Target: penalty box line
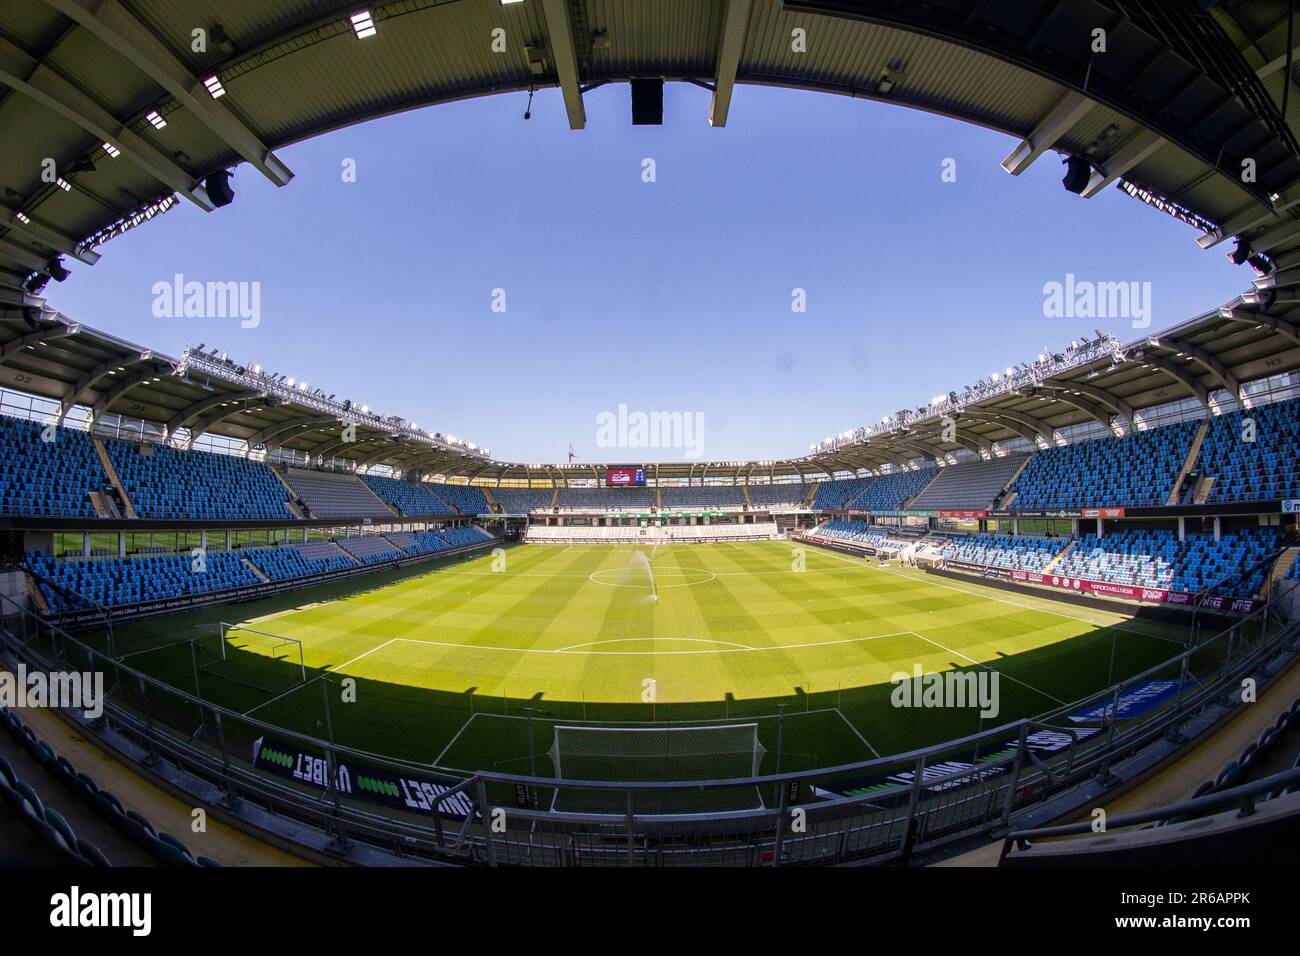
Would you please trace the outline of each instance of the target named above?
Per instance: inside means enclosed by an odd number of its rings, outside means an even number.
[[[278,701],[318,681],[323,680],[328,673],[337,671],[358,661],[384,648],[400,639],[392,638],[343,663],[325,668],[320,674],[277,695],[269,700],[257,705],[249,710],[244,712],[242,716],[248,716],[260,709]]]
[[[911,634],[921,640],[935,647],[977,666],[998,674],[1024,687],[1061,705],[1068,703],[1026,682],[999,670],[986,663],[977,660],[913,631]]]

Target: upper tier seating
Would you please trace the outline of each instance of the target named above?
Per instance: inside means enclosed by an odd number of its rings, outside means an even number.
[[[1031,536],[1014,536],[982,534],[948,541],[942,547],[941,554],[947,560],[1020,571],[1040,571],[1068,544],[1068,539],[1054,539]]]
[[[354,474],[313,471],[291,468],[286,472],[286,478],[313,515],[319,518],[374,517],[392,518],[393,514]]]
[[[386,536],[377,534],[363,534],[358,536],[338,538],[336,543],[363,564],[370,565],[403,558],[402,552],[395,547]]]
[[[789,483],[759,484],[748,485],[748,494],[753,507],[758,510],[782,507],[797,508],[802,507],[808,496],[810,485],[800,482],[787,482]]]
[[[364,475],[360,478],[380,499],[398,509],[400,514],[406,516],[418,516],[448,514],[454,514],[453,509],[434,493],[430,485],[422,482],[418,483],[375,475]]]
[[[943,467],[937,478],[909,504],[912,509],[931,511],[956,510],[987,510],[1024,461],[1025,455],[1010,456]]]
[[[503,512],[510,514],[525,514],[536,511],[549,511],[554,493],[553,489],[498,488],[492,490],[493,496]]]
[[[28,561],[38,573],[52,580],[63,589],[99,605],[110,607],[257,585],[261,581],[242,561],[240,551],[206,553],[204,571],[195,570],[195,558],[188,553],[161,556],[57,561],[42,553],[29,553]],[[40,589],[51,610],[56,614],[86,610],[86,605],[74,599],[66,599],[42,581]]]
[[[107,439],[105,445],[120,480],[139,517],[169,519],[266,519],[285,520],[295,518],[288,506],[290,495],[265,464],[230,455],[195,451],[185,451],[162,445],[139,447],[120,440]]]
[[[913,470],[896,472],[882,476],[850,504],[852,509],[875,513],[902,510],[907,501],[922,491],[930,481],[934,479],[939,469],[934,466]]]
[[[468,515],[488,514],[489,509],[486,497],[482,489],[477,486],[445,484],[433,484],[429,487],[440,499],[460,513]]]
[[[647,511],[655,505],[656,497],[655,489],[646,487],[634,487],[630,488],[560,488],[557,505],[561,510],[572,511]]]
[[[743,487],[731,485],[727,486],[668,487],[659,488],[662,510],[687,511],[699,509],[720,510],[741,510],[745,504]]]
[[[1197,469],[1205,476],[1215,477],[1206,502],[1257,501],[1300,497],[1300,469],[1295,465],[1300,456],[1300,400],[1288,400],[1219,416],[1212,419],[1198,456]],[[1245,417],[1254,420],[1254,441],[1243,441]]]
[[[1177,424],[1135,433],[1121,439],[1105,438],[1037,451],[1013,485],[1016,495],[1010,506],[1017,510],[1058,509],[1089,507],[1161,506],[1165,504],[1189,453],[1191,443],[1199,427],[1198,422],[1182,422]]]
[[[68,427],[53,430],[54,442],[42,441],[42,424],[0,415],[0,513],[11,514],[95,518],[96,512],[88,494],[108,487],[109,481],[88,434]]]
[[[813,508],[819,510],[835,510],[845,507],[877,480],[876,475],[856,478],[823,482],[819,484],[813,500]]]

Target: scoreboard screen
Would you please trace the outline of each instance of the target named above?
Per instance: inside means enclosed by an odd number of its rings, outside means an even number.
[[[617,487],[644,486],[646,482],[644,468],[607,468],[607,487]]]

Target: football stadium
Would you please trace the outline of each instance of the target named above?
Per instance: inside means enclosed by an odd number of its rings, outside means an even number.
[[[1262,0],[880,0],[3,0],[0,59],[0,863],[28,867],[961,867],[1033,873],[1043,868],[1293,864],[1300,831],[1300,144],[1288,120],[1300,91],[1293,3]],[[805,288],[754,250],[839,244],[838,225],[761,210],[733,156],[789,147],[736,130],[766,111],[816,130],[857,113],[998,149],[1005,159],[925,157],[926,188],[898,228],[952,229],[958,240],[902,254],[929,281],[906,289],[892,327],[870,327],[867,358],[848,327],[810,314],[777,333],[745,298],[770,269],[784,313],[803,313]],[[678,174],[675,136],[689,136],[693,172],[721,205],[657,198],[637,212],[611,199],[585,161],[621,163],[639,189]],[[395,257],[412,219],[447,243],[378,273],[331,258],[336,242]],[[480,280],[481,241],[534,269],[539,319],[508,318],[526,280]],[[864,175],[859,188],[879,212],[846,261],[888,257],[892,186]],[[840,130],[799,147],[801,189],[838,189]],[[1031,219],[1073,256],[1115,255],[1088,277],[1003,236]],[[392,167],[393,194],[364,193],[369,143],[411,133]],[[619,309],[619,285],[652,315],[635,339],[573,316]],[[933,341],[963,256],[994,263]],[[489,170],[468,151],[496,108],[512,118],[491,140],[521,154]],[[495,227],[458,212],[478,174],[510,213]],[[1159,257],[1191,306],[1175,315],[1139,282]],[[424,287],[442,305],[407,326],[391,289]],[[735,274],[737,306],[680,304]],[[331,344],[327,313],[361,303],[353,338]],[[714,252],[681,273],[667,249],[679,240]],[[881,133],[860,145],[892,162],[909,134]],[[936,197],[998,189],[979,214]],[[858,297],[858,277],[836,265],[830,283]],[[250,270],[203,271],[207,252]],[[605,260],[628,262],[628,276],[600,277]],[[474,282],[475,314],[453,296]],[[1020,312],[1005,328],[975,317]],[[348,395],[385,395],[382,412]]]

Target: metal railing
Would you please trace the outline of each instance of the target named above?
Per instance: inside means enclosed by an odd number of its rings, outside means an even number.
[[[329,835],[333,852],[344,853],[355,842],[401,855],[492,865],[794,865],[902,861],[961,841],[1005,834],[1017,813],[1091,778],[1106,779],[1120,760],[1183,729],[1192,720],[1239,689],[1239,680],[1280,655],[1296,653],[1296,625],[1270,603],[1219,634],[1113,686],[1037,718],[1019,720],[937,745],[854,764],[744,778],[640,783],[568,780],[495,772],[455,773],[346,746],[335,739],[327,672],[284,687],[297,693],[296,725],[323,728],[324,738],[262,720],[201,698],[196,665],[194,693],[157,679],[0,595],[0,648],[33,670],[103,672],[108,689],[102,716],[87,726],[148,766],[162,762],[221,791],[219,802],[234,811],[251,804]],[[1129,718],[1120,710],[1126,693],[1156,679],[1168,681],[1172,692],[1152,711]],[[412,784],[409,797],[378,805],[357,787],[358,771]],[[254,751],[269,740],[298,755],[293,769],[256,763]],[[160,646],[158,652],[190,655],[189,644]],[[298,773],[298,765],[325,768],[319,773]],[[1097,715],[1082,722],[1070,719],[1090,710]],[[323,682],[318,701],[307,685]],[[174,673],[188,673],[191,657]]]

